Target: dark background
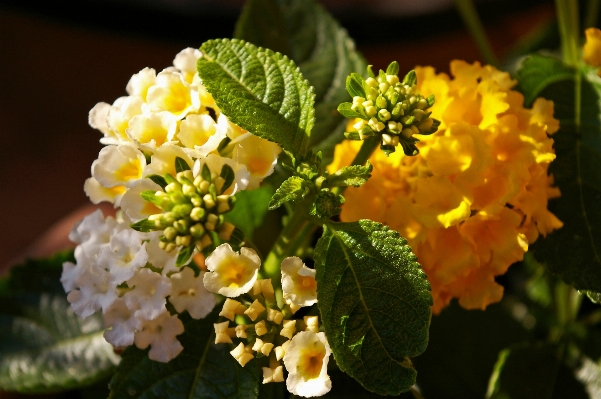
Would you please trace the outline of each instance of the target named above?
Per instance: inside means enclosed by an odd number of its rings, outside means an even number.
[[[111,103],[118,97],[126,94],[125,86],[132,74],[147,66],[160,70],[171,65],[175,55],[185,47],[197,47],[209,38],[231,37],[243,0],[173,0],[76,0],[13,0],[0,2],[0,273],[23,254],[44,255],[43,251],[32,251],[31,247],[45,232],[68,214],[89,202],[83,191],[84,180],[90,176],[90,167],[101,147],[98,141],[102,134],[87,126],[88,111],[99,101]],[[383,68],[395,58],[405,72],[416,65],[432,65],[440,71],[448,71],[449,60],[457,58],[471,62],[482,59],[450,0],[331,0],[322,2],[341,22],[355,40],[359,49],[376,68]],[[482,0],[477,5],[496,54],[501,58],[509,54],[523,35],[533,35],[554,20],[553,0]],[[52,236],[65,240],[65,227],[71,225],[71,220]]]

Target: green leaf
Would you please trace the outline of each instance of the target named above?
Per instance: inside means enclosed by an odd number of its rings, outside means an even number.
[[[151,175],[145,176],[150,179],[155,183],[159,185],[164,190],[168,183],[166,182],[165,178],[159,175],[153,174]]]
[[[321,186],[324,187],[328,187],[351,186],[358,187],[364,184],[371,177],[371,173],[374,167],[367,161],[366,165],[357,165],[345,167],[328,176]]]
[[[63,261],[74,261],[73,251],[64,251],[46,259],[27,260],[24,264],[13,267],[8,276],[4,278],[3,288],[0,293],[0,391],[16,391],[30,393],[42,393],[77,388],[91,384],[108,376],[113,371],[120,358],[113,353],[113,347],[105,341],[103,335],[104,329],[100,315],[91,316],[83,320],[73,313],[60,283]]]
[[[130,225],[131,228],[137,231],[144,232],[149,232],[155,229],[156,227],[155,223],[154,222],[147,219],[144,219]]]
[[[224,179],[224,183],[222,187],[221,192],[225,191],[230,187],[233,182],[235,178],[235,174],[233,170],[229,165],[225,164],[222,168],[220,175],[220,177]]]
[[[568,80],[573,82],[575,75],[575,71],[556,58],[552,57],[533,54],[525,59],[517,73],[520,91],[524,94],[524,101],[525,105],[531,105],[544,89],[555,83]]]
[[[340,104],[337,109],[340,114],[347,118],[362,118],[363,120],[363,116],[358,112],[354,110],[352,110],[352,103],[348,102],[346,102]]]
[[[303,75],[315,89],[315,114],[316,120],[310,139],[310,146],[319,145],[328,159],[335,145],[343,139],[345,121],[341,115],[335,112],[339,104],[349,99],[346,90],[345,80],[350,73],[365,70],[366,62],[356,49],[354,43],[347,33],[333,17],[315,0],[248,0],[237,26],[235,37],[249,41],[256,45],[282,52],[293,60],[299,67]],[[278,3],[280,12],[269,9]],[[282,15],[285,19],[277,21]],[[288,41],[287,45],[283,42],[284,38]]]
[[[278,208],[286,202],[295,202],[305,197],[308,193],[310,189],[306,186],[306,182],[303,178],[296,176],[292,176],[284,181],[271,198],[268,205],[268,209],[271,210]]]
[[[399,65],[397,61],[392,61],[387,68],[386,73],[386,75],[397,75],[399,71]]]
[[[560,363],[558,356],[558,349],[555,345],[537,344],[522,344],[501,351],[490,380],[486,399],[527,399],[532,398],[551,399]]]
[[[155,205],[160,206],[163,200],[160,198],[156,196],[155,191],[151,190],[146,190],[141,193],[141,195],[142,199]]]
[[[268,209],[266,205],[274,193],[273,187],[269,185],[263,184],[260,188],[252,190],[248,190],[241,191],[235,194],[236,202],[235,206],[232,211],[224,214],[225,220],[233,224],[243,231],[245,237],[252,238],[254,232],[262,223],[267,213]]]
[[[528,331],[510,315],[511,310],[507,309],[503,303],[489,305],[485,311],[466,310],[459,306],[455,300],[439,314],[433,317],[430,327],[428,349],[421,355],[414,359],[414,365],[418,371],[417,382],[424,398],[473,399],[483,399],[487,389],[487,383],[500,351],[514,343],[529,339]]]
[[[175,158],[175,162],[176,172],[179,173],[187,170],[191,170],[191,169],[187,162],[183,159],[179,157],[177,157]]]
[[[573,284],[576,289],[601,292],[601,209],[599,205],[601,198],[601,124],[599,117],[601,110],[601,83],[593,71],[587,70],[580,71],[568,69],[556,58],[540,56],[531,56],[524,61],[517,75],[525,97],[531,101],[538,95],[554,101],[555,107],[555,117],[560,120],[561,129],[553,135],[556,158],[549,166],[549,172],[553,174],[555,183],[561,191],[561,197],[549,201],[548,209],[564,223],[564,227],[543,238],[539,238],[533,247],[535,257],[568,284]],[[576,106],[576,92],[580,93],[578,110]]]
[[[178,337],[184,349],[180,355],[168,363],[161,363],[150,360],[147,354],[149,350],[140,350],[133,346],[128,348],[122,355],[123,359],[110,383],[111,399],[155,398],[186,399],[257,399],[259,382],[254,360],[247,364],[243,369],[230,354],[230,345],[222,344],[214,344],[214,330],[213,323],[217,320],[218,309],[204,319],[195,320],[186,315],[182,317],[186,331]]]
[[[383,225],[367,220],[351,223],[329,223],[325,225],[323,236],[318,241],[315,252],[318,303],[326,334],[339,367],[361,383],[367,389],[382,395],[396,395],[409,389],[415,383],[416,373],[409,358],[421,354],[427,346],[431,303],[430,286],[425,275],[405,239]]]
[[[198,71],[207,89],[213,96],[218,106],[231,121],[256,135],[277,143],[285,149],[296,155],[306,154],[310,134],[315,120],[314,99],[315,95],[313,89],[307,82],[294,62],[283,55],[240,40],[221,39],[207,41],[201,47],[203,55],[198,62]]]
[[[278,1],[276,0],[251,0],[246,2],[236,25],[233,37],[239,39],[252,43],[258,46],[267,48],[285,55],[290,56],[291,52],[285,17]]]
[[[184,265],[189,262],[190,258],[192,255],[194,248],[194,246],[190,245],[192,246],[186,246],[181,248],[179,251],[176,261],[176,266],[179,267]]]
[[[364,88],[363,89],[364,79],[358,73],[353,73],[347,77],[346,82],[346,88],[348,93],[353,97],[357,96],[365,98],[366,94]]]

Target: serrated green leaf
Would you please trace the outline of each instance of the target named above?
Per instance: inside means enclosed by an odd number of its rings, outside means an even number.
[[[347,118],[362,118],[363,120],[363,116],[359,113],[351,108],[353,103],[347,102],[340,104],[337,109],[340,114]]]
[[[278,0],[280,13],[285,19],[283,24],[273,20],[278,13],[274,11],[263,12],[274,5],[275,0],[248,0],[237,26],[235,37],[249,41],[256,45],[280,51],[296,62],[304,76],[315,89],[315,113],[316,121],[311,134],[310,147],[318,146],[324,151],[326,160],[330,157],[335,145],[343,139],[344,125],[342,116],[335,112],[339,104],[349,99],[346,91],[345,80],[350,73],[365,70],[366,62],[356,49],[353,41],[335,19],[315,0]],[[288,51],[283,51],[286,46],[282,42],[283,37],[288,39]],[[265,24],[271,24],[270,29],[262,28]]]
[[[601,83],[595,74],[567,68],[556,58],[541,56],[530,56],[523,63],[517,75],[522,90],[526,98],[531,101],[538,96],[553,100],[555,105],[555,116],[560,122],[561,129],[553,135],[556,158],[549,166],[549,173],[553,174],[555,183],[561,191],[561,197],[549,201],[548,209],[564,223],[563,227],[544,238],[539,238],[533,247],[535,257],[568,284],[573,284],[576,289],[601,292],[601,209],[599,205],[601,198],[601,149],[601,123],[599,117],[601,113]],[[580,94],[578,113],[575,101],[577,90]]]
[[[268,209],[272,210],[278,208],[286,202],[295,202],[305,197],[309,190],[304,179],[297,176],[292,176],[284,181],[280,187],[276,191],[271,198],[268,205]]]
[[[367,220],[351,223],[327,223],[315,249],[315,254],[318,303],[327,337],[339,367],[361,383],[367,389],[382,395],[396,395],[407,390],[415,383],[416,373],[409,358],[421,354],[427,346],[431,303],[430,286],[425,275],[406,241],[395,232],[380,224]]]
[[[111,374],[119,360],[118,356],[114,354],[112,346],[104,340],[102,318],[98,315],[91,316],[83,320],[73,313],[59,280],[62,270],[62,262],[73,261],[73,251],[64,251],[45,259],[29,259],[24,264],[13,267],[5,281],[5,286],[0,295],[0,391],[14,391],[30,393],[52,392],[82,387],[100,380]]]
[[[185,327],[185,332],[177,338],[185,348],[180,355],[168,363],[161,363],[150,360],[147,355],[148,351],[130,347],[122,355],[123,359],[110,383],[111,393],[109,399],[164,399],[257,399],[259,382],[257,370],[253,360],[243,368],[237,362],[230,354],[230,345],[222,344],[214,344],[214,329],[213,324],[217,319],[217,309],[204,319],[194,320],[187,316],[181,316]]]
[[[260,188],[252,190],[246,190],[238,192],[235,196],[236,200],[236,204],[232,211],[224,214],[225,220],[233,224],[243,231],[244,235],[249,238],[253,237],[254,230],[261,225],[267,213],[268,209],[266,205],[274,193],[273,186],[263,184]]]
[[[297,155],[306,154],[310,134],[315,121],[314,96],[313,88],[307,82],[294,62],[283,55],[240,40],[221,39],[207,41],[201,47],[203,55],[198,62],[198,71],[206,88],[213,96],[218,106],[231,121],[256,135],[277,143],[285,149]]]
[[[152,174],[152,175],[145,176],[150,179],[155,183],[159,185],[164,190],[167,185],[168,184],[163,176]]]
[[[371,176],[371,174],[373,167],[368,161],[365,166],[359,165],[344,167],[327,177],[321,187],[342,187],[351,186],[358,187],[366,183]]]
[[[147,219],[144,219],[130,225],[131,228],[137,231],[142,232],[149,232],[156,228],[155,224],[154,222]]]

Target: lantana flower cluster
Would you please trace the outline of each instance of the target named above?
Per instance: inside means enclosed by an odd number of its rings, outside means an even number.
[[[296,320],[293,315],[299,308],[316,304],[315,271],[306,267],[299,258],[287,258],[282,265],[283,302],[278,306],[271,279],[257,279],[261,261],[254,250],[243,246],[236,253],[228,243],[236,227],[224,220],[224,215],[235,206],[235,193],[259,187],[262,180],[272,173],[281,150],[278,145],[253,135],[230,122],[218,108],[198,77],[196,64],[201,52],[186,48],[175,57],[174,65],[158,73],[148,67],[133,76],[127,86],[128,96],[117,99],[113,104],[99,103],[90,111],[89,124],[103,133],[102,143],[106,145],[92,165],[92,174],[83,187],[93,203],[108,201],[118,208],[117,217],[105,217],[99,209],[74,226],[69,238],[76,243],[75,261],[64,263],[61,281],[74,312],[84,318],[101,311],[106,329],[104,337],[118,349],[133,345],[141,349],[150,348],[148,358],[161,362],[171,361],[184,350],[177,337],[185,331],[179,314],[186,312],[194,319],[206,318],[222,297],[226,297],[220,316],[225,321],[215,324],[215,343],[237,343],[230,354],[243,366],[253,358],[263,358],[263,383],[284,381],[284,366],[288,371],[287,386],[292,393],[302,396],[319,396],[329,391],[331,386],[327,371],[330,348],[315,315]],[[206,256],[205,262],[191,262],[195,254]]]
[[[324,333],[319,331],[318,315],[309,315],[297,320],[294,315],[301,307],[310,306],[317,302],[315,270],[308,268],[299,257],[288,257],[281,263],[283,302],[278,305],[271,279],[257,279],[261,261],[253,249],[243,247],[238,254],[227,244],[222,244],[205,260],[208,272],[204,277],[205,286],[211,291],[227,296],[219,316],[224,320],[214,324],[216,344],[236,344],[230,354],[244,367],[252,358],[263,359],[263,383],[284,382],[284,367],[288,372],[286,383],[288,390],[293,394],[305,397],[322,396],[331,389],[331,381],[327,373],[327,365],[331,351]]]
[[[360,188],[347,188],[341,218],[345,221],[367,218],[385,223],[405,237],[417,255],[431,283],[434,302],[433,311],[439,312],[455,297],[465,309],[483,308],[501,299],[504,290],[495,280],[495,276],[504,274],[511,264],[522,259],[530,244],[541,234],[545,235],[562,226],[562,222],[547,210],[547,199],[560,196],[559,190],[553,186],[553,177],[547,174],[549,164],[555,157],[551,135],[560,127],[553,115],[553,103],[539,97],[529,110],[523,106],[524,96],[511,89],[516,83],[509,75],[490,66],[453,61],[450,67],[452,78],[429,67],[416,67],[417,89],[425,96],[435,95],[436,101],[430,110],[432,118],[441,121],[437,133],[425,137],[417,146],[420,155],[412,157],[396,153],[389,156],[377,152],[369,159],[373,166],[372,178]],[[345,141],[336,148],[335,161],[328,167],[332,171],[349,164],[359,148],[356,142]]]

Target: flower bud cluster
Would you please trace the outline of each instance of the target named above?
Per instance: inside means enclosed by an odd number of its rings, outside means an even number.
[[[342,103],[339,110],[344,116],[356,118],[349,132],[345,133],[346,137],[352,140],[363,140],[369,137],[376,136],[381,136],[381,149],[388,154],[395,151],[395,147],[401,144],[406,155],[416,155],[418,151],[414,144],[420,141],[413,137],[415,134],[426,135],[433,134],[437,129],[440,122],[430,117],[431,113],[428,109],[434,104],[434,94],[424,98],[416,87],[417,79],[414,71],[410,71],[401,82],[398,76],[398,64],[394,62],[389,65],[386,72],[380,70],[379,75],[375,76],[368,66],[368,79],[356,74],[352,74],[347,81],[347,89],[353,97],[353,103]]]
[[[163,234],[160,238],[161,248],[169,252],[180,246],[185,247],[193,246],[198,252],[214,243],[210,233],[217,233],[220,239],[228,242],[236,226],[224,221],[224,214],[232,210],[235,203],[235,197],[224,194],[233,181],[227,181],[222,176],[235,176],[232,169],[228,164],[224,165],[220,175],[209,170],[205,163],[205,171],[194,178],[192,170],[182,171],[176,174],[175,178],[168,173],[164,178],[167,184],[162,191],[150,192],[145,192],[147,200],[153,203],[164,212],[151,215],[147,219],[155,225],[149,230],[162,230]]]

